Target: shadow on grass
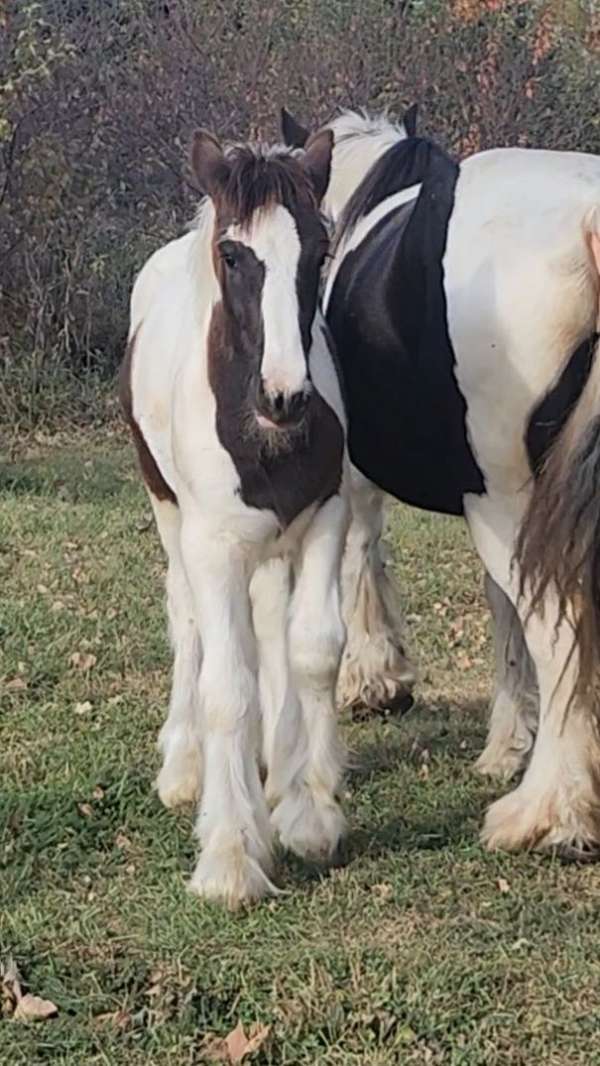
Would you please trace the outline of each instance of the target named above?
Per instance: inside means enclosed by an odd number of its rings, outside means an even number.
[[[434,766],[436,759],[444,759],[450,779],[438,785],[439,799],[430,781],[422,797],[418,799],[413,788],[409,796],[398,795],[398,807],[406,812],[389,819],[390,798],[387,794],[378,819],[376,802],[369,806],[374,819],[370,825],[352,828],[352,804],[349,808],[350,831],[343,845],[336,866],[347,866],[365,857],[372,859],[395,853],[418,853],[444,850],[467,840],[476,841],[479,823],[494,788],[470,770],[484,743],[486,701],[478,700],[463,703],[458,711],[456,704],[440,703],[433,706],[418,706],[404,719],[397,731],[386,730],[385,736],[370,738],[365,745],[355,745],[348,780],[356,797],[372,782],[379,788],[389,789],[390,780],[410,766],[414,769],[421,765],[422,750],[426,747]],[[298,882],[308,882],[321,879],[326,872],[323,867],[306,863],[286,855],[285,865]],[[455,787],[458,775],[461,779],[460,787]]]
[[[62,452],[48,457],[0,464],[0,495],[17,497],[32,496],[55,498],[72,503],[97,502],[131,493],[131,462],[124,451],[122,466],[112,458],[82,453]]]
[[[419,703],[404,717],[398,721],[397,728],[371,739],[365,744],[355,744],[355,738],[360,735],[355,727],[350,755],[349,781],[353,785],[359,786],[373,777],[393,773],[402,765],[420,763],[423,750],[427,748],[430,758],[442,757],[455,759],[464,764],[474,760],[483,748],[485,738],[487,705],[484,700],[472,700],[461,704],[459,709],[455,703],[440,702],[430,705]]]

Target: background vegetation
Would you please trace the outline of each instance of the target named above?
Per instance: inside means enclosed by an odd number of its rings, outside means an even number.
[[[421,104],[421,125],[459,155],[492,145],[518,144],[600,151],[600,16],[595,0],[278,0],[270,5],[261,0],[6,0],[0,11],[0,427],[14,430],[65,419],[90,422],[107,416],[103,397],[121,353],[127,326],[127,299],[133,276],[151,250],[180,230],[192,214],[197,195],[185,166],[188,137],[195,124],[209,125],[225,138],[276,137],[278,106],[286,102],[308,122],[324,121],[338,105],[402,108],[415,99]]]

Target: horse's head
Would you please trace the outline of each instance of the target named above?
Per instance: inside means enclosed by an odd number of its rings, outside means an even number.
[[[281,148],[264,149],[239,146],[225,150],[213,135],[203,130],[195,133],[191,160],[198,182],[214,206],[214,226],[212,240],[213,265],[221,295],[220,323],[226,337],[226,348],[236,361],[258,425],[266,430],[289,428],[302,422],[312,388],[307,361],[317,303],[320,269],[327,250],[327,236],[319,209],[329,178],[333,134],[326,129],[315,136],[302,152]]]
[[[331,130],[334,140],[330,179],[323,208],[330,220],[337,224],[347,202],[370,168],[386,150],[399,140],[417,135],[417,105],[413,104],[405,112],[400,122],[394,122],[385,114],[372,116],[363,111],[343,111],[329,121],[325,128]],[[294,148],[301,148],[311,143],[310,131],[300,124],[286,109],[281,108],[281,127],[284,144]]]

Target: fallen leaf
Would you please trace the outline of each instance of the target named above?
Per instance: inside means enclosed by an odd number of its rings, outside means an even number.
[[[107,1024],[113,1026],[118,1029],[123,1030],[130,1026],[131,1018],[130,1014],[122,1010],[118,1010],[118,1011],[101,1014],[96,1016],[94,1020],[96,1024],[103,1025]]]
[[[510,885],[506,879],[499,877],[496,883],[499,891],[503,894],[508,894],[510,891]]]
[[[81,652],[79,651],[72,654],[70,658],[70,664],[77,669],[87,672],[97,663],[97,657],[91,653]]]
[[[79,810],[84,816],[89,817],[93,815],[93,809],[89,803],[81,803],[77,805]]]
[[[131,847],[131,841],[124,833],[118,832],[115,838],[115,844],[117,848],[123,849],[127,849]]]
[[[22,997],[22,993],[18,971],[13,959],[8,959],[8,961],[0,967],[2,1002],[2,1015],[13,1015],[16,1006]]]
[[[85,701],[76,704],[74,708],[74,713],[78,715],[84,715],[88,713],[92,708],[92,703],[89,701]]]
[[[92,795],[94,799],[99,800],[103,799],[105,794],[104,789],[99,785],[94,788]]]
[[[16,677],[11,680],[7,682],[5,686],[6,690],[11,691],[21,691],[27,689],[27,682],[24,678],[20,677]]]
[[[42,1020],[53,1017],[58,1014],[58,1008],[52,1001],[27,993],[18,1002],[13,1016],[15,1020],[24,1021]]]
[[[383,882],[385,883],[378,883],[371,886],[371,892],[376,896],[383,900],[390,899],[393,894],[393,888],[391,884]]]
[[[424,781],[428,780],[429,776],[429,767],[427,763],[423,763],[419,769],[417,775],[420,780]]]
[[[232,1032],[225,1038],[225,1042],[231,1063],[237,1063],[242,1061],[244,1057],[252,1053],[260,1048],[267,1038],[270,1032],[270,1026],[252,1026],[250,1033],[247,1037],[241,1021]]]
[[[241,1063],[245,1058],[259,1049],[269,1036],[271,1028],[269,1025],[262,1026],[258,1024],[253,1025],[247,1035],[241,1021],[224,1039],[220,1038],[211,1039],[203,1051],[203,1057],[205,1061],[214,1062],[223,1062],[233,1064]]]
[[[201,1060],[210,1063],[220,1062],[229,1063],[230,1059],[225,1042],[222,1038],[210,1038],[201,1051]]]

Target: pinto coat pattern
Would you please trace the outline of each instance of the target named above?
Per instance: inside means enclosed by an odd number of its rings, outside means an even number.
[[[198,894],[236,905],[273,892],[273,834],[299,854],[327,858],[335,851],[345,824],[337,798],[342,763],[335,722],[333,694],[344,637],[339,590],[340,564],[348,522],[345,420],[339,384],[317,305],[319,274],[328,241],[318,209],[329,175],[332,134],[318,134],[304,152],[243,147],[224,150],[212,135],[201,131],[194,140],[193,165],[206,196],[193,231],[154,253],[137,278],[131,298],[130,342],[122,373],[122,398],[168,562],[167,599],[174,664],[169,714],[159,736],[163,762],[156,786],[166,806],[199,799],[197,829],[202,851],[190,885]]]
[[[498,685],[488,744],[480,768],[503,776],[528,764],[520,785],[489,808],[482,836],[490,848],[557,847],[576,858],[600,847],[600,744],[598,738],[598,475],[599,466],[597,329],[600,287],[600,159],[585,154],[509,149],[482,152],[457,165],[434,145],[386,119],[346,113],[331,122],[335,140],[327,207],[337,224],[337,241],[324,304],[344,375],[349,423],[349,456],[365,477],[398,498],[428,509],[463,514],[485,568],[500,633]],[[376,634],[377,661],[361,652],[370,645],[360,613],[348,618],[349,643],[360,656],[345,672],[369,693],[369,672],[397,649],[381,614]],[[369,582],[377,597],[376,545],[372,541],[347,581]],[[372,490],[371,530],[381,528],[381,499]],[[535,741],[532,728],[532,699],[538,710]]]

